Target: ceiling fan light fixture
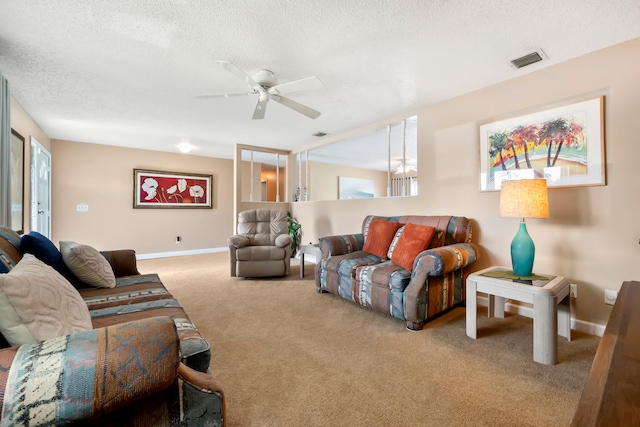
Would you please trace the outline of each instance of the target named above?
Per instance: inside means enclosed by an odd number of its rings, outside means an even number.
[[[414,167],[409,165],[410,164],[400,162],[397,167],[395,173],[396,174],[397,174],[407,173],[418,170]]]
[[[265,69],[261,69],[256,72],[254,79],[259,85],[266,89],[279,85],[279,80],[277,79],[272,71]]]

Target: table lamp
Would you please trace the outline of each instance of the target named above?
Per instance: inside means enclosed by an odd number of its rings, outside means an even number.
[[[548,193],[545,179],[523,179],[519,180],[503,181],[501,186],[500,201],[500,217],[515,217],[522,218],[518,231],[511,244],[511,251],[512,267],[515,274],[519,276],[531,276],[532,272],[535,254],[535,246],[527,231],[525,218],[549,218],[548,203]]]

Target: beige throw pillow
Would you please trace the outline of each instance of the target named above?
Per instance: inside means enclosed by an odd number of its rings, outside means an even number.
[[[87,306],[76,289],[61,275],[54,269],[41,261],[31,254],[25,254],[18,264],[8,273],[0,275],[0,330],[11,346],[37,342],[56,337],[93,329]]]
[[[110,264],[102,254],[97,250],[90,246],[69,241],[59,241],[60,249],[64,263],[75,276],[87,285],[103,288],[113,288],[116,284],[115,276]]]

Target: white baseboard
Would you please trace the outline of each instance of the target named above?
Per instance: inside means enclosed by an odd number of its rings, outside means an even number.
[[[571,329],[574,330],[601,337],[604,333],[606,325],[602,325],[578,320],[572,317],[571,320]],[[517,304],[513,304],[510,302],[505,302],[505,311],[531,318],[533,317],[533,308],[528,304],[521,303]],[[477,296],[477,304],[486,307],[488,304],[487,298],[483,296]]]
[[[178,251],[164,252],[158,253],[140,254],[136,254],[136,259],[141,260],[159,258],[181,256],[194,255],[210,253],[225,252],[229,250],[228,247],[223,247],[221,248],[209,248],[192,250]]]

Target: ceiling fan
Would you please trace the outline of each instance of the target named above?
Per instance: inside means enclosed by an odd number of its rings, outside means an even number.
[[[252,119],[264,119],[267,103],[272,100],[312,119],[319,117],[321,113],[309,107],[292,100],[281,95],[280,90],[291,92],[312,89],[323,86],[320,80],[314,76],[281,84],[270,70],[262,69],[256,72],[253,78],[233,64],[227,61],[216,61],[217,64],[241,79],[249,86],[250,92],[217,94],[211,95],[199,95],[195,97],[199,99],[218,98],[225,98],[239,96],[258,95],[258,101],[254,110]]]

